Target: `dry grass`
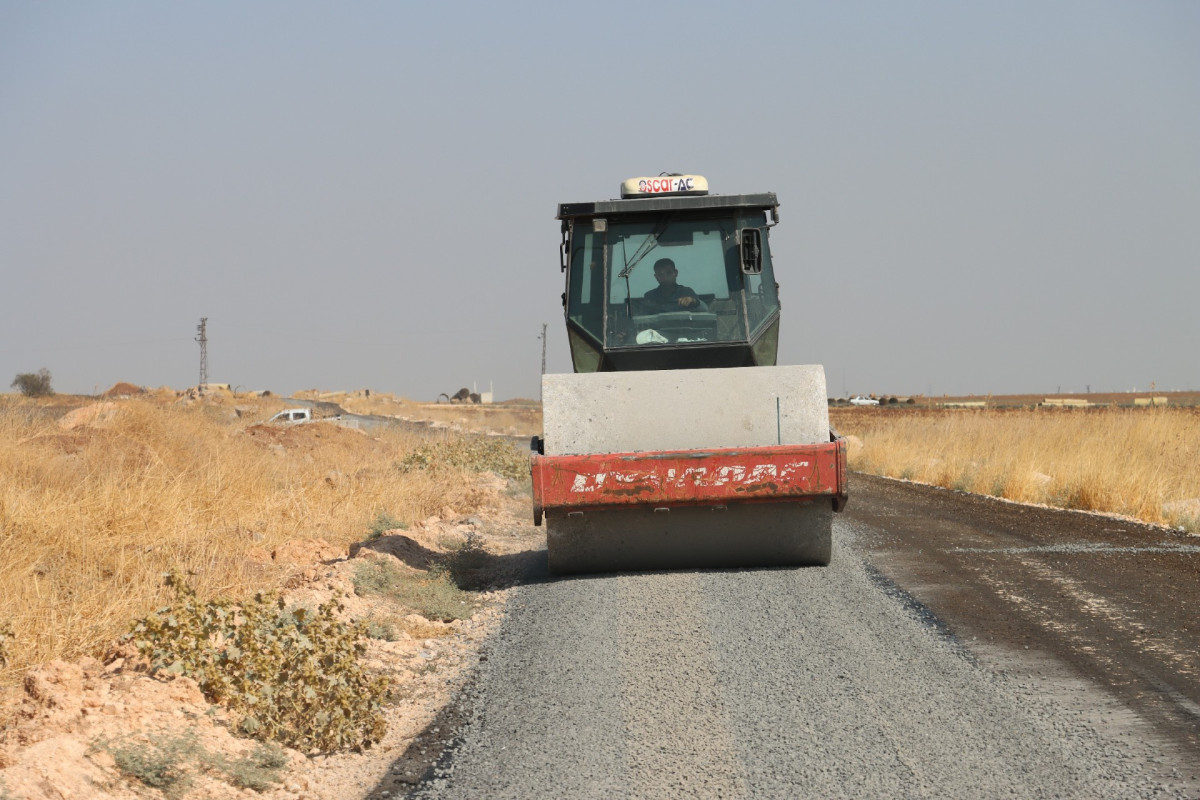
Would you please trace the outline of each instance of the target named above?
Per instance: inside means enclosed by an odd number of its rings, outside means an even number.
[[[541,409],[537,406],[530,407],[497,405],[441,404],[413,404],[408,407],[408,414],[423,419],[429,419],[467,427],[479,428],[516,436],[531,436],[541,433],[542,425]]]
[[[831,413],[838,431],[861,439],[861,448],[851,442],[850,465],[853,470],[928,483],[952,489],[1065,508],[1115,513],[1149,522],[1200,530],[1200,414],[1194,409],[1131,409],[908,412],[894,409],[846,409]]]
[[[42,405],[9,395],[0,400],[0,624],[12,627],[0,665],[0,686],[12,685],[29,666],[51,659],[95,654],[130,624],[168,599],[161,576],[172,567],[184,570],[201,597],[238,596],[283,584],[286,568],[270,561],[270,550],[287,540],[319,538],[340,546],[365,538],[372,520],[381,512],[406,523],[450,509],[469,514],[495,502],[494,493],[475,488],[466,470],[401,470],[397,466],[422,440],[401,434],[363,433],[321,423],[283,429],[249,425],[228,405],[199,404],[183,407],[162,396],[118,401],[110,415],[67,429],[60,424],[62,398]],[[256,410],[239,400],[250,419],[264,419],[279,401]]]
[[[466,429],[492,432],[517,436],[532,436],[541,432],[541,408],[536,402],[518,401],[510,403],[479,404],[461,403],[420,403],[386,393],[342,392],[320,392],[310,391],[297,395],[310,399],[336,403],[349,413],[382,415],[410,419],[431,420],[457,426]]]

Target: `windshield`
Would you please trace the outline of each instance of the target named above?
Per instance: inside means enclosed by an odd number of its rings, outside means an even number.
[[[761,212],[705,219],[682,219],[667,217],[639,222],[608,222],[605,232],[585,233],[590,256],[582,261],[594,270],[602,257],[604,264],[603,289],[596,274],[589,291],[605,291],[604,339],[605,347],[639,347],[680,343],[748,341],[749,335],[769,318],[778,305],[764,236],[764,275],[743,276],[740,268],[737,231],[744,227],[761,227],[765,221]]]
[[[607,349],[702,342],[721,343],[749,341],[774,319],[778,306],[768,241],[764,228],[762,274],[744,275],[740,267],[738,231],[747,227],[765,228],[764,212],[744,211],[705,218],[656,217],[638,221],[612,220],[579,220],[574,224],[571,238],[566,307],[568,319],[592,340]]]
[[[617,304],[632,298],[636,301],[665,293],[657,291],[665,285],[658,276],[665,270],[654,267],[665,259],[674,265],[674,286],[693,289],[695,293],[712,295],[714,299],[729,299],[731,291],[728,268],[729,264],[737,266],[736,258],[731,261],[727,258],[727,243],[734,241],[735,230],[734,219],[666,223],[635,223],[612,225],[609,235],[613,277],[610,282],[610,303]]]

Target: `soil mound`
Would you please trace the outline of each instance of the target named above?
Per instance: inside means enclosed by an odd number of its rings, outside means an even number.
[[[309,452],[330,447],[356,450],[362,447],[370,439],[363,431],[340,426],[334,423],[317,421],[316,422],[288,425],[282,425],[261,423],[248,426],[244,431],[254,441],[266,447],[280,447],[289,451],[295,450]]]
[[[118,382],[102,394],[101,396],[105,398],[128,397],[144,394],[145,390],[138,386],[125,382]]]

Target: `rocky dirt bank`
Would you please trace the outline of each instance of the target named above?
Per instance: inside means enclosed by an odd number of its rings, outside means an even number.
[[[387,732],[381,741],[364,752],[314,756],[236,736],[230,713],[207,702],[192,679],[151,677],[133,648],[114,646],[106,658],[44,664],[28,672],[23,688],[4,697],[0,750],[0,800],[259,797],[286,800],[396,796],[415,783],[436,755],[436,736],[423,736],[467,677],[477,657],[478,645],[497,626],[510,585],[537,559],[543,535],[529,523],[528,496],[509,496],[504,481],[485,473],[480,487],[497,495],[496,510],[484,516],[461,517],[448,510],[406,530],[393,530],[343,551],[320,540],[295,540],[260,556],[294,567],[283,597],[288,606],[313,607],[334,599],[344,604],[343,619],[366,621],[371,633],[364,660],[371,671],[388,678]],[[473,607],[469,616],[448,622],[416,613],[392,594],[355,591],[364,563],[393,575],[420,580],[466,546],[474,555],[473,590],[463,595]]]

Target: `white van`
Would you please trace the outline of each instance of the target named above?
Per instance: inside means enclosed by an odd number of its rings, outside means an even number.
[[[295,424],[300,423],[311,422],[313,418],[311,409],[307,408],[296,408],[294,409],[287,409],[278,413],[269,419],[267,423]]]

